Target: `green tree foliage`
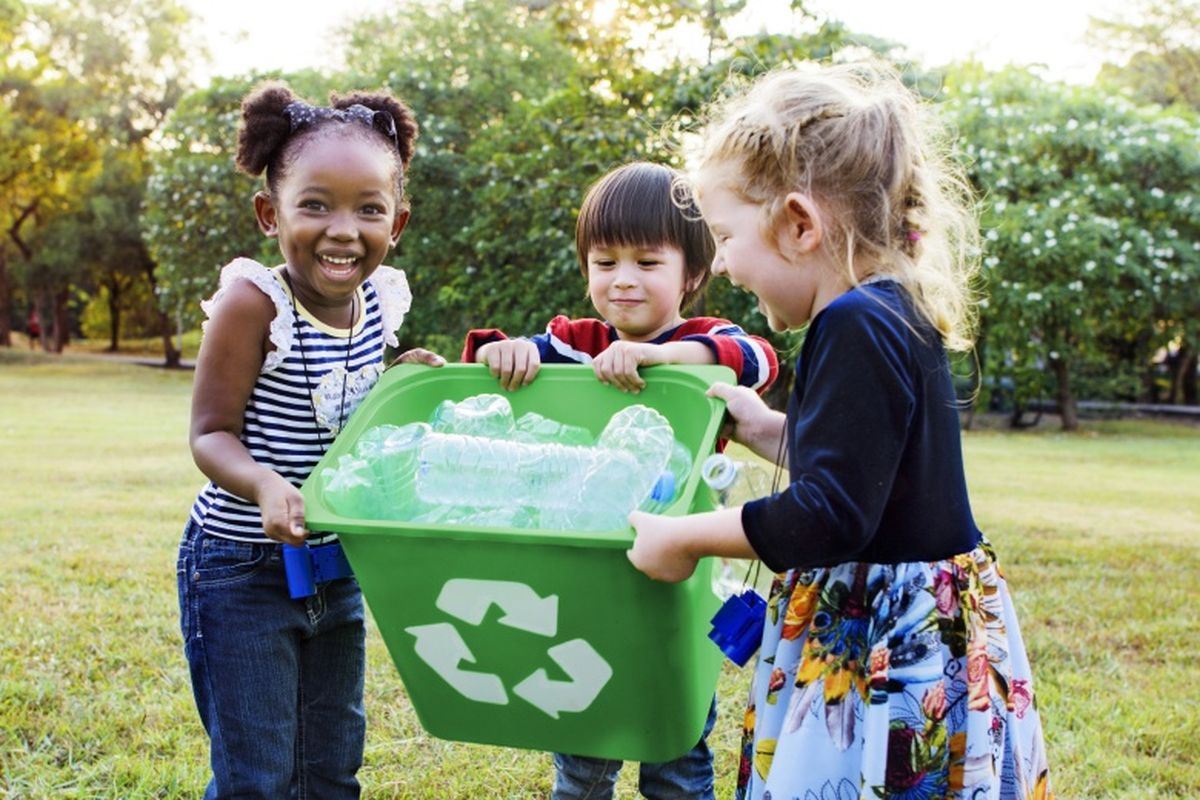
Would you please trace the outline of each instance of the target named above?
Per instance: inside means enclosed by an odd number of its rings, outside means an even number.
[[[220,266],[238,256],[257,258],[271,263],[271,243],[260,234],[253,214],[252,197],[258,186],[254,179],[237,171],[234,160],[241,99],[256,82],[252,79],[217,79],[206,89],[189,94],[177,106],[162,129],[160,139],[152,157],[153,172],[149,180],[141,220],[143,237],[156,264],[158,304],[187,328],[199,324],[199,301],[215,292]]]
[[[185,37],[190,14],[176,0],[55,0],[21,5],[10,1],[4,4],[0,24],[10,49],[0,77],[0,177],[7,191],[0,193],[0,220],[8,234],[0,253],[0,337],[7,338],[10,262],[26,294],[50,300],[53,309],[42,317],[51,321],[56,349],[66,341],[69,325],[68,304],[77,290],[93,290],[96,271],[85,265],[92,260],[70,259],[67,253],[35,253],[33,242],[51,243],[77,239],[65,234],[104,209],[125,206],[130,195],[141,193],[114,177],[143,174],[144,143],[181,92],[191,49]],[[121,218],[122,232],[107,231],[116,240],[136,239],[137,219]],[[107,155],[116,150],[127,150],[116,161]],[[129,170],[111,169],[120,160]]]
[[[1200,181],[1200,161],[1195,146],[1199,130],[1194,117],[1137,106],[1098,89],[1057,85],[1026,71],[1012,69],[992,76],[970,71],[950,89],[946,110],[956,118],[971,165],[971,176],[983,197],[982,220],[986,245],[984,261],[987,290],[981,344],[984,374],[994,380],[1013,377],[1020,400],[1035,399],[1043,388],[1056,393],[1066,428],[1075,426],[1075,400],[1081,388],[1090,395],[1137,398],[1155,352],[1180,338],[1195,339],[1200,295],[1200,215],[1194,192]]]
[[[698,111],[732,72],[754,72],[851,38],[842,27],[827,27],[808,37],[764,37],[721,45],[719,61],[708,65],[658,58],[652,71],[644,47],[656,48],[655,39],[635,36],[635,30],[663,29],[703,18],[715,26],[737,10],[738,3],[672,3],[653,0],[621,5],[615,16],[597,25],[592,1],[511,3],[504,0],[469,0],[457,8],[418,8],[359,23],[350,30],[350,49],[358,54],[352,85],[385,84],[412,105],[423,128],[410,178],[413,218],[399,248],[416,299],[404,333],[406,345],[424,344],[454,355],[469,327],[498,326],[515,333],[536,333],[553,313],[592,314],[574,251],[574,222],[586,188],[611,168],[637,158],[682,165],[679,143]],[[698,312],[724,314],[766,334],[750,296],[716,281]]]
[[[1168,106],[1178,102],[1200,111],[1200,4],[1195,0],[1138,0],[1128,6],[1120,16],[1112,19],[1093,18],[1089,30],[1090,38],[1117,60],[1102,67],[1100,82],[1129,90],[1137,100]]]
[[[142,315],[154,309],[142,307],[153,273],[153,264],[146,251],[138,225],[144,185],[145,158],[140,148],[110,147],[105,150],[97,175],[83,177],[84,183],[74,192],[81,200],[72,210],[56,216],[36,234],[32,249],[30,282],[53,286],[73,283],[102,289],[107,305],[109,350],[116,351],[122,316],[127,310]]]

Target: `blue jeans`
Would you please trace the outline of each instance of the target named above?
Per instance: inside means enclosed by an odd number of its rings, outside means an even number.
[[[714,696],[700,741],[688,753],[671,761],[654,763],[644,762],[640,764],[639,779],[639,792],[649,800],[714,800],[713,754],[706,741],[716,719],[716,701]],[[554,760],[556,775],[551,800],[611,800],[623,761],[618,761],[555,753]]]
[[[211,745],[212,778],[204,795],[205,799],[226,798],[357,798],[360,792],[356,774],[362,762],[365,728],[363,697],[365,665],[365,631],[362,595],[354,578],[338,580],[322,585],[315,596],[300,600],[290,600],[278,544],[239,543],[207,535],[189,520],[180,546],[177,573],[182,630],[195,700]]]

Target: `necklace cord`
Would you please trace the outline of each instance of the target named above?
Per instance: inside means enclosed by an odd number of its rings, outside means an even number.
[[[783,473],[782,459],[787,438],[787,428],[786,422],[781,433],[776,456],[772,478],[771,494],[779,494]],[[761,559],[755,558],[748,567],[743,580],[742,590],[745,591],[748,587],[752,588],[757,586],[760,571],[762,564]]]
[[[293,313],[293,326],[296,342],[296,348],[300,355],[306,384],[310,411],[317,433],[323,440],[322,427],[317,414],[312,381],[302,340],[297,303],[294,286],[285,268],[281,274],[288,287]],[[345,421],[345,402],[350,360],[353,347],[354,331],[357,314],[357,288],[351,299],[351,319],[348,331],[345,360],[344,358],[341,394],[338,416],[337,431],[334,436],[341,431]]]

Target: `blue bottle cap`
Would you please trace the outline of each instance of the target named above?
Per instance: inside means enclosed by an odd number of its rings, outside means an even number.
[[[673,473],[669,471],[664,471],[658,478],[650,494],[650,498],[656,502],[662,503],[666,503],[670,501],[674,498],[676,489],[675,484],[675,477]]]

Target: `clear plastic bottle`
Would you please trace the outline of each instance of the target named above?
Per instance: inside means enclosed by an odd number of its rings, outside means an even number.
[[[375,518],[379,512],[371,465],[365,460],[345,453],[340,457],[336,466],[324,468],[319,476],[330,508],[343,516],[350,518]]]
[[[530,413],[514,425],[510,404],[500,395],[478,395],[459,402],[444,401],[433,414],[433,424],[381,425],[364,432],[356,445],[354,464],[328,471],[326,486],[333,508],[358,517],[452,524],[573,530],[609,530],[626,527],[628,514],[647,500],[659,482],[684,484],[691,468],[691,454],[675,441],[671,425],[660,413],[644,406],[630,406],[614,415],[593,446],[590,432]],[[671,484],[665,506],[673,499],[677,488]],[[549,437],[564,441],[538,441]]]
[[[649,491],[635,457],[627,451],[546,443],[528,443],[453,434],[429,433],[419,446],[414,487],[418,498],[426,504],[487,509],[530,507],[540,511],[541,527],[593,530],[616,528]]]
[[[426,437],[431,434],[431,425],[424,423],[412,423],[399,427],[393,427],[374,450],[374,460],[364,453],[363,457],[371,461],[378,499],[377,503],[382,519],[410,520],[428,510],[416,493],[414,478],[417,469],[419,448]]]
[[[684,490],[692,470],[693,462],[690,450],[679,441],[675,439],[666,469],[660,474],[653,487],[650,495],[643,503],[639,509],[652,513],[661,513],[674,503]]]
[[[715,502],[719,508],[739,506],[749,501],[770,494],[772,481],[770,473],[762,466],[754,462],[734,460],[721,452],[707,458],[701,468],[702,479],[713,493]],[[753,561],[746,559],[733,559],[723,558],[719,574],[713,579],[713,591],[723,601],[743,589]]]
[[[494,438],[508,438],[513,435],[515,428],[514,412],[508,399],[498,394],[477,394],[458,402],[445,400],[435,409],[431,421],[432,430],[441,433],[453,433]]]
[[[588,429],[560,422],[531,411],[524,414],[516,420],[515,431],[512,438],[516,441],[553,443],[572,445],[591,445],[594,441],[594,437]]]
[[[530,514],[503,514],[496,518],[526,520],[544,529],[609,530],[626,526],[628,514],[645,500],[670,461],[675,436],[668,421],[658,412],[641,405],[625,408],[613,416],[593,447],[549,442],[510,441],[434,431],[424,437],[419,448],[415,487],[418,498],[424,503],[451,506],[468,506],[479,510],[525,508]]]

